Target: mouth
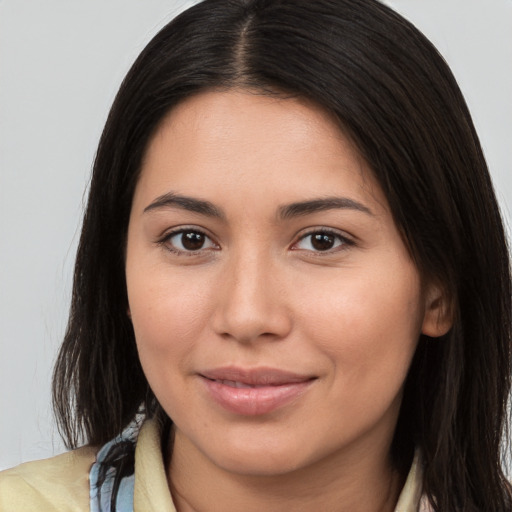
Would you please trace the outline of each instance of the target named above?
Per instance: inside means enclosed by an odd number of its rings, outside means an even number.
[[[305,393],[316,379],[316,376],[303,375],[277,369],[268,368],[246,369],[228,367],[200,372],[199,376],[203,382],[210,398],[228,412],[245,416],[256,416],[270,413],[295,401]]]
[[[252,389],[270,386],[270,384],[266,385],[267,384],[250,384],[243,382],[230,380],[210,379],[214,382],[216,382],[226,386],[229,386],[234,388],[245,389]],[[271,384],[274,385],[281,385],[279,384]]]

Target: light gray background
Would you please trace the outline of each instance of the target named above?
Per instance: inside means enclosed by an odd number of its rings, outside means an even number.
[[[51,369],[65,326],[70,293],[72,268],[86,186],[98,139],[110,105],[121,80],[133,60],[154,33],[184,7],[195,2],[180,0],[0,0],[0,470],[30,459],[47,457],[65,450],[55,430],[50,407],[50,381]],[[466,97],[480,135],[506,220],[511,223],[512,199],[512,0],[387,0],[390,4],[416,24],[436,45],[452,67]]]

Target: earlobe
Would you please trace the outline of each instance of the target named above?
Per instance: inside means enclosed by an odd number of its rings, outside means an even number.
[[[445,335],[451,328],[453,324],[453,307],[452,302],[446,290],[439,286],[430,285],[426,295],[425,310],[421,333],[430,337],[439,337]]]

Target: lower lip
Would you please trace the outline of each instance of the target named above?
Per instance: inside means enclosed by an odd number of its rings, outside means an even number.
[[[303,394],[314,381],[310,380],[279,385],[257,387],[253,388],[235,388],[217,381],[211,380],[203,377],[202,379],[205,383],[210,395],[217,403],[230,412],[241,415],[250,416],[256,416],[270,413],[284,406],[293,401]]]

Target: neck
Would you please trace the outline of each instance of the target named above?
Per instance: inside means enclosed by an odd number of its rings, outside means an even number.
[[[242,510],[246,512],[281,512],[288,509],[297,512],[308,512],[321,510],[341,512],[393,512],[405,478],[392,468],[388,449],[374,452],[334,454],[327,458],[300,469],[282,474],[264,475],[237,474],[220,468],[207,458],[187,439],[177,432],[168,471],[169,486],[178,512],[210,512],[215,511],[232,512]]]

